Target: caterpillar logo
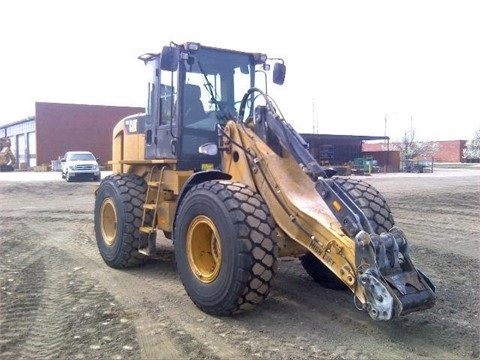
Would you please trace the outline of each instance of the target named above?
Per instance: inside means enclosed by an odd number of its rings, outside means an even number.
[[[129,119],[125,121],[125,129],[127,133],[131,134],[138,133],[138,119]]]

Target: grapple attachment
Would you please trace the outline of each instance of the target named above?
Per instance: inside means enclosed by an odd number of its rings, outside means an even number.
[[[363,306],[372,318],[378,320],[386,320],[412,312],[431,308],[435,302],[435,288],[431,281],[420,271],[415,268],[409,255],[409,249],[406,237],[398,227],[394,226],[389,232],[378,235],[371,235],[364,231],[360,231],[355,237],[356,245],[356,263],[358,284],[364,288],[366,300]]]

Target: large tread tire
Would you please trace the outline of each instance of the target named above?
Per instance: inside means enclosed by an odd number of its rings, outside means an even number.
[[[388,231],[394,226],[394,220],[390,209],[385,199],[375,187],[361,180],[344,177],[333,177],[334,181],[342,188],[365,214],[376,234]],[[336,290],[348,290],[349,288],[339,279],[319,260],[312,253],[308,253],[300,258],[301,264],[309,275],[318,283],[324,287]]]
[[[190,190],[180,204],[174,231],[175,257],[179,275],[187,293],[196,306],[206,313],[219,316],[232,314],[251,309],[260,304],[266,299],[273,285],[273,281],[277,268],[278,248],[275,239],[275,224],[266,205],[260,195],[244,184],[223,180],[214,180],[198,184]]]
[[[345,291],[349,289],[332,271],[312,254],[313,253],[308,252],[300,258],[300,262],[307,273],[313,280],[323,287],[334,290],[338,290]]]
[[[385,198],[380,193],[377,189],[368,183],[359,179],[354,179],[347,177],[335,177],[334,180],[354,201],[359,208],[364,212],[373,229],[374,233],[378,234],[389,231],[394,225],[394,220],[390,209]]]
[[[11,172],[15,170],[13,166],[9,165],[1,165],[0,168],[0,172]]]
[[[94,215],[95,219],[95,229],[97,245],[103,259],[111,268],[125,268],[143,265],[149,258],[138,252],[138,249],[146,246],[148,240],[140,234],[139,229],[142,223],[143,209],[147,187],[145,179],[133,174],[120,174],[106,176],[100,184],[96,194]]]

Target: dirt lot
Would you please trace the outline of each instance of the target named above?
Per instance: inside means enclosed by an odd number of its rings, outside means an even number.
[[[282,260],[272,293],[263,305],[248,313],[232,317],[213,317],[200,312],[188,298],[177,275],[171,246],[166,244],[163,250],[163,259],[151,261],[141,268],[121,271],[107,267],[98,253],[93,231],[93,183],[65,183],[58,173],[0,173],[0,252],[0,358],[5,359],[348,359],[460,359],[479,358],[480,324],[479,314],[480,170],[440,170],[430,174],[380,174],[363,178],[374,185],[387,198],[397,224],[408,236],[415,264],[427,274],[437,287],[438,301],[434,308],[386,322],[375,322],[364,312],[356,309],[351,293],[321,288],[306,274],[298,260]]]

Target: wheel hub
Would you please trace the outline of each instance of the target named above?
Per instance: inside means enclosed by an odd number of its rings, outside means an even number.
[[[211,219],[203,215],[201,215],[194,218],[189,227],[187,233],[187,237],[186,248],[189,265],[193,273],[200,282],[207,283],[212,283],[218,276],[220,271],[222,259],[221,243],[217,228]]]
[[[117,214],[115,206],[112,199],[108,198],[103,201],[100,211],[100,221],[102,237],[105,243],[109,246],[113,245],[115,241],[117,232]]]

